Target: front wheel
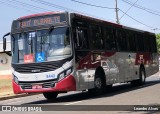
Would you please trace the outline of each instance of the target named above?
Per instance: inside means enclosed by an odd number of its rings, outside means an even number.
[[[105,89],[105,84],[103,79],[102,81],[102,77],[98,76],[96,76],[94,82],[94,88],[93,89],[89,89],[89,91],[90,93],[95,95],[99,95],[103,93],[104,93]]]
[[[57,98],[58,94],[57,92],[44,92],[43,94],[46,99],[49,100],[53,100]]]

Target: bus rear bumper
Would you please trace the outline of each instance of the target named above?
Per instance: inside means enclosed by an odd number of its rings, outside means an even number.
[[[72,91],[76,91],[76,83],[75,78],[71,75],[70,75],[66,77],[62,80],[56,83],[54,87],[52,88],[38,88],[32,89],[34,88],[30,89],[21,89],[23,88],[19,85],[13,80],[12,81],[13,90],[15,94],[26,93],[35,93],[50,92],[61,92],[59,93],[63,92]]]

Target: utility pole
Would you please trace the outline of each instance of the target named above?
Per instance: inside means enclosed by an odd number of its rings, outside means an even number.
[[[117,1],[118,0],[115,0],[115,5],[116,17],[116,23],[119,24],[118,12]]]

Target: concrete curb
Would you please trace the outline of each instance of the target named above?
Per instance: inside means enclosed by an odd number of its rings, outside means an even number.
[[[14,95],[15,94],[6,96],[3,97],[0,97],[0,101],[5,100],[16,98],[29,96],[33,95],[37,95],[41,93],[32,93],[30,94],[26,94]]]

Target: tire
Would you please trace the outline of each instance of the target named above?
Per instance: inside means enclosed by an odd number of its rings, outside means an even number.
[[[99,76],[95,76],[94,84],[94,88],[93,89],[89,89],[89,92],[93,95],[100,95],[105,92],[105,86],[106,88],[103,78]]]
[[[137,80],[131,81],[131,84],[134,86],[139,86],[144,85],[146,80],[146,76],[145,69],[143,68],[141,68],[139,74],[139,79]]]
[[[146,74],[144,69],[145,68],[141,69],[139,74],[140,76],[139,82],[138,80],[139,85],[144,85],[146,80]]]
[[[55,100],[57,98],[58,94],[57,92],[45,92],[43,93],[44,97],[48,100]]]

